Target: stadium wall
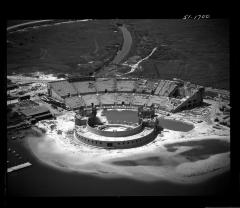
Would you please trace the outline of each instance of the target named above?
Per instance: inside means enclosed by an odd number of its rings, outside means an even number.
[[[156,135],[156,131],[154,130],[149,133],[149,134],[139,138],[131,140],[119,141],[102,141],[86,137],[77,132],[76,128],[74,132],[75,133],[75,137],[80,141],[86,144],[91,146],[95,146],[100,148],[115,149],[124,149],[137,147],[142,146],[150,142],[154,139]]]
[[[182,103],[179,105],[174,109],[171,111],[174,113],[178,112],[182,110],[188,109],[194,107],[195,107],[201,104],[203,100],[204,88],[201,88],[197,91],[190,97]]]
[[[108,137],[124,137],[133,135],[138,133],[142,130],[143,126],[143,123],[142,122],[136,127],[129,130],[123,131],[119,131],[113,132],[109,131],[105,131],[98,129],[95,128],[90,126],[89,123],[89,119],[87,122],[87,127],[88,131],[94,133],[94,134]],[[114,126],[112,123],[111,125],[108,126]],[[115,126],[116,126],[120,126],[116,124]]]

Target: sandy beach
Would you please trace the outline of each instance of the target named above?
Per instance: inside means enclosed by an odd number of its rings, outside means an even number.
[[[119,178],[124,177],[136,180],[152,182],[156,181],[165,180],[177,183],[191,184],[201,182],[228,170],[230,165],[229,150],[230,135],[229,129],[224,128],[220,129],[215,129],[210,125],[205,122],[194,124],[194,129],[187,132],[183,132],[164,129],[153,142],[141,147],[129,149],[113,150],[102,149],[85,145],[75,139],[73,135],[74,123],[73,118],[75,113],[69,112],[66,114],[58,117],[57,119],[50,122],[46,121],[39,121],[38,126],[47,130],[46,134],[41,137],[28,138],[28,145],[33,154],[43,163],[65,171],[73,171],[85,174],[91,174],[106,178]],[[209,144],[215,142],[216,151],[206,149]],[[198,150],[199,156],[188,154],[192,149]],[[175,151],[168,148],[167,145],[173,145],[178,144]],[[181,115],[172,115],[171,118],[180,119]],[[197,145],[188,145],[188,142],[198,142]],[[101,113],[99,110],[98,114],[101,118],[106,121],[105,116],[101,117]],[[62,130],[62,134],[58,134],[58,130]],[[53,128],[49,127],[53,124]]]

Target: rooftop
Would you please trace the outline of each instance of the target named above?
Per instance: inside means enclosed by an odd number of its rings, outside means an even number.
[[[37,115],[43,113],[48,113],[50,112],[48,108],[44,106],[39,106],[35,107],[22,110],[21,112],[26,116],[30,116]]]

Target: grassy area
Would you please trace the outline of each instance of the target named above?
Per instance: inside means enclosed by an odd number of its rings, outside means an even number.
[[[117,46],[122,42],[122,34],[118,32],[114,32],[116,28],[111,20],[102,20],[96,21],[92,21],[67,24],[57,25],[49,27],[44,27],[24,32],[17,32],[8,34],[7,61],[8,66],[7,70],[8,74],[14,73],[29,73],[37,71],[40,71],[48,73],[65,73],[81,75],[85,75],[99,67],[110,57],[117,52]]]
[[[129,24],[135,35],[135,41],[137,41],[137,46],[134,47],[134,51],[131,51],[132,54],[139,55],[143,58],[147,56],[155,46],[159,48],[150,58],[142,63],[143,71],[137,71],[133,74],[129,74],[129,76],[142,76],[150,78],[155,77],[165,79],[170,79],[176,77],[207,86],[213,86],[217,88],[229,89],[229,28],[228,21],[223,19],[214,20],[205,20],[197,21],[191,20],[187,21],[183,20],[124,20],[125,24]]]
[[[194,83],[206,86],[211,86],[215,88],[229,89],[229,24],[227,20],[221,19],[199,20],[149,19],[121,20],[121,23],[126,24],[133,38],[133,44],[130,52],[125,59],[136,55],[142,58],[146,57],[156,47],[158,48],[151,57],[141,63],[142,69],[126,75],[132,77],[140,77],[160,79],[171,79],[175,77],[193,82]],[[116,26],[114,20],[94,20],[90,21],[58,25],[36,29],[24,32],[19,32],[8,34],[7,61],[8,66],[7,70],[8,74],[13,72],[26,73],[38,71],[57,74],[62,73],[67,73],[73,75],[86,75],[102,68],[102,66],[114,57],[123,39],[121,31],[116,32]],[[106,70],[105,76],[115,76],[117,71],[113,70]],[[8,25],[16,24],[21,22],[12,20],[8,22]],[[121,72],[128,71],[124,67]]]

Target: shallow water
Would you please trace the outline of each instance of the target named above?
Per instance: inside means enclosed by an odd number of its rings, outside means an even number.
[[[101,162],[101,154],[98,156],[90,155],[103,150],[91,150],[88,155],[84,153],[85,149],[81,147],[81,157],[75,161],[76,158],[71,154],[66,157],[66,153],[60,148],[56,148],[56,143],[52,140],[46,137],[28,137],[28,143],[25,138],[23,143],[13,141],[16,147],[19,146],[22,153],[28,157],[33,166],[13,173],[8,175],[7,181],[8,183],[8,194],[16,196],[62,196],[109,195],[200,195],[204,195],[218,193],[224,193],[224,189],[227,184],[226,178],[226,174],[214,177],[206,182],[195,184],[181,184],[162,179],[153,181],[146,181],[136,180],[132,177],[149,177],[144,174],[150,174],[151,170],[151,166],[162,168],[168,167],[173,168],[185,161],[184,157],[168,158],[168,156],[160,156],[159,152],[148,154],[144,156],[128,156],[117,159],[115,158],[111,161]],[[216,146],[221,145],[220,142],[210,140],[210,141],[189,142],[189,146],[204,144],[206,148],[211,144],[210,146]],[[123,173],[131,170],[131,165],[137,171],[124,173],[127,174],[134,174],[129,177],[118,175],[117,179],[110,176],[116,170],[119,174]],[[143,168],[145,169],[149,167],[150,172],[140,173]],[[176,146],[186,145],[187,144],[178,142]],[[111,154],[104,151],[102,155]],[[92,161],[95,157],[95,162]],[[104,174],[106,177],[102,177]]]
[[[137,111],[125,110],[120,111],[114,110],[104,110],[103,113],[107,118],[107,119],[111,124],[122,123],[137,123],[138,121],[138,115]]]
[[[165,147],[167,147],[167,150],[171,152],[174,152],[178,150],[178,148],[182,147],[183,146],[191,147],[191,149],[189,150],[184,151],[179,154],[187,158],[188,160],[193,161],[201,160],[206,159],[213,155],[223,153],[230,151],[230,147],[228,142],[222,141],[212,138],[214,139],[208,139],[197,141],[192,141],[182,142],[170,144],[166,144]]]
[[[191,130],[195,127],[194,126],[193,124],[181,121],[174,120],[170,119],[159,118],[158,121],[159,121],[159,125],[164,128],[171,130],[178,131],[186,132]]]
[[[165,158],[158,157],[156,156],[151,156],[153,157],[148,157],[140,159],[132,160],[121,160],[113,162],[114,165],[125,166],[166,166],[164,165],[172,166],[176,166],[178,163],[172,160],[168,160]]]
[[[225,173],[212,179],[200,184],[191,185],[177,184],[165,181],[163,181],[152,183],[145,183],[124,178],[114,179],[105,179],[89,175],[72,172],[63,172],[45,165],[41,164],[36,161],[33,166],[18,172],[13,172],[7,179],[7,194],[10,196],[95,196],[117,196],[121,195],[125,196],[140,195],[154,195],[152,196],[177,195],[179,196],[184,195],[224,195],[229,192],[229,173]]]

